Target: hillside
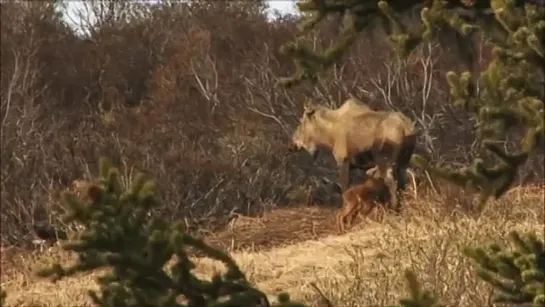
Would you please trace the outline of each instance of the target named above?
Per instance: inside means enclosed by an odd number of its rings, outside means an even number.
[[[259,218],[241,217],[228,228],[207,238],[210,243],[219,246],[235,246],[232,255],[251,280],[272,298],[280,292],[287,291],[296,299],[319,304],[319,298],[311,285],[312,281],[338,306],[384,305],[395,302],[400,293],[404,293],[403,268],[413,268],[424,283],[442,297],[449,306],[459,301],[458,306],[484,305],[489,298],[485,284],[476,280],[470,260],[461,256],[460,249],[467,244],[477,244],[499,239],[511,230],[543,232],[545,214],[543,205],[544,191],[542,185],[513,188],[505,199],[491,202],[480,217],[471,217],[454,208],[448,209],[448,202],[434,201],[430,198],[408,201],[406,213],[397,217],[385,215],[382,221],[375,211],[367,222],[360,223],[346,235],[336,235],[332,229],[333,209],[310,207],[274,210]],[[94,280],[100,273],[61,280],[56,284],[33,277],[32,272],[43,265],[54,261],[69,262],[73,256],[55,249],[41,254],[12,249],[2,252],[2,288],[8,291],[7,306],[89,306],[86,291],[95,287]],[[199,276],[208,276],[222,266],[209,259],[193,258],[198,267],[194,272]]]

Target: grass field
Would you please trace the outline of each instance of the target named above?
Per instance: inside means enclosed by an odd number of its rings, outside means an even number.
[[[461,250],[464,246],[481,244],[493,241],[501,242],[507,233],[513,230],[543,232],[545,216],[543,186],[513,188],[503,199],[490,202],[480,216],[468,216],[448,202],[427,197],[407,200],[404,215],[392,216],[373,214],[370,219],[360,222],[348,234],[335,235],[332,224],[334,209],[310,207],[275,210],[260,218],[241,218],[228,229],[207,238],[212,244],[231,249],[232,255],[245,272],[250,280],[274,299],[279,292],[287,291],[293,298],[314,306],[320,306],[320,297],[310,283],[314,283],[337,306],[362,306],[394,304],[406,292],[403,273],[406,268],[414,270],[424,285],[442,298],[442,303],[451,306],[487,306],[491,296],[491,289],[476,278],[471,260],[462,255]],[[8,292],[7,306],[90,306],[87,290],[96,288],[94,280],[101,272],[64,279],[55,283],[34,276],[34,270],[55,262],[69,263],[74,256],[56,249],[41,253],[9,249],[3,249],[1,287]],[[195,273],[202,277],[222,269],[222,265],[206,258],[194,258],[197,265]]]

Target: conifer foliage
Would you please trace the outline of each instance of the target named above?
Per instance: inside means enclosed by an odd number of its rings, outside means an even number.
[[[316,81],[321,72],[339,60],[364,29],[382,24],[389,38],[401,56],[406,56],[423,41],[437,38],[441,43],[449,43],[459,50],[460,59],[466,64],[467,70],[459,74],[451,71],[446,75],[453,103],[463,107],[477,119],[478,136],[483,146],[493,158],[489,159],[475,159],[472,165],[461,170],[437,168],[415,155],[415,163],[443,177],[461,185],[469,185],[481,191],[481,205],[491,196],[497,198],[504,194],[512,183],[519,167],[536,148],[543,146],[545,109],[545,2],[541,0],[526,1],[518,0],[474,0],[462,1],[428,0],[393,0],[387,1],[365,0],[304,0],[297,4],[303,16],[300,26],[302,35],[313,28],[328,15],[342,14],[339,39],[322,54],[315,53],[300,41],[291,42],[282,47],[282,51],[293,56],[298,70],[290,77],[281,79],[279,83],[288,87],[296,85],[305,80]],[[483,72],[476,71],[476,35],[480,35],[492,52],[492,58]],[[515,129],[524,133],[517,152],[505,152],[497,143]],[[401,20],[410,20],[419,27],[410,27]],[[446,34],[452,34],[453,39],[445,39]]]
[[[400,299],[400,305],[403,307],[439,307],[443,306],[439,303],[439,300],[435,297],[433,293],[428,290],[422,289],[420,284],[414,272],[406,269],[405,276],[407,281],[407,285],[409,292],[409,297]]]
[[[545,306],[545,247],[544,242],[539,240],[535,235],[529,234],[522,236],[515,232],[511,232],[510,237],[514,245],[514,249],[505,249],[496,244],[493,244],[486,248],[468,248],[464,251],[468,256],[475,260],[478,265],[477,273],[483,280],[492,285],[497,292],[494,298],[495,302],[506,304],[533,304],[533,306]]]
[[[153,183],[140,174],[135,180],[130,190],[123,188],[119,180],[118,170],[113,167],[104,158],[100,162],[100,182],[88,190],[89,202],[83,203],[70,192],[62,194],[67,206],[67,212],[63,219],[67,222],[81,223],[84,229],[77,238],[64,245],[63,249],[77,253],[78,257],[77,263],[69,267],[63,267],[59,264],[41,271],[39,275],[43,277],[51,277],[53,281],[81,272],[89,272],[96,269],[110,267],[111,271],[98,279],[100,293],[90,292],[91,299],[99,306],[266,306],[270,306],[267,297],[260,291],[252,287],[231,257],[224,253],[185,233],[182,223],[169,224],[159,217],[149,215],[150,209],[158,205],[153,193]],[[195,267],[188,255],[188,247],[209,257],[223,262],[227,269],[225,273],[213,276],[211,281],[199,279],[190,271]],[[289,302],[289,297],[283,306],[297,306]]]
[[[82,231],[63,245],[63,249],[74,252],[78,257],[77,262],[71,266],[65,267],[58,263],[39,271],[38,275],[55,281],[79,273],[88,273],[100,268],[112,269],[97,279],[100,292],[89,291],[90,296],[96,306],[175,306],[200,307],[204,306],[225,307],[306,307],[307,305],[291,301],[287,293],[279,294],[277,303],[271,305],[264,293],[252,286],[233,259],[227,254],[186,233],[180,222],[170,225],[159,217],[150,215],[150,209],[158,205],[153,192],[153,183],[140,174],[135,179],[131,189],[126,189],[120,184],[118,170],[112,167],[106,159],[100,159],[100,182],[89,188],[87,202],[83,202],[71,192],[63,192],[67,213],[62,217],[65,222],[80,223],[83,227]],[[545,303],[545,240],[530,234],[522,236],[514,232],[510,235],[515,245],[514,251],[495,244],[487,248],[466,248],[465,253],[477,262],[479,276],[497,291],[496,301],[504,303],[527,303],[542,307]],[[408,296],[399,300],[399,307],[441,307],[440,299],[428,290],[422,288],[414,272],[407,270],[405,276],[407,282]],[[188,254],[188,248],[222,262],[227,269],[225,273],[212,276],[211,280],[200,279],[191,272],[195,267]],[[4,304],[6,292],[0,291],[0,307]],[[324,297],[325,306],[335,307],[330,301]]]

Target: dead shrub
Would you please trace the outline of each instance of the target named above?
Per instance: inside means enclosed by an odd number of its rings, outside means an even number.
[[[273,87],[278,76],[287,75],[293,68],[293,62],[279,52],[280,45],[296,36],[294,19],[286,18],[271,22],[253,2],[205,2],[191,7],[183,3],[148,5],[124,2],[108,6],[98,1],[85,2],[85,7],[98,13],[95,24],[83,20],[78,34],[64,22],[53,2],[2,2],[1,37],[1,203],[2,243],[8,244],[28,242],[32,221],[45,219],[57,224],[59,193],[75,179],[94,178],[99,156],[106,156],[123,170],[123,183],[130,184],[136,168],[157,179],[157,194],[167,206],[158,211],[174,219],[185,218],[192,229],[221,227],[231,214],[250,214],[281,206],[295,205],[300,201],[289,196],[300,186],[322,187],[324,181],[336,182],[337,175],[330,155],[323,155],[309,173],[309,156],[288,153],[285,149],[300,113],[303,99],[308,97],[326,104],[339,104],[351,94],[364,99],[375,109],[395,108],[429,126],[428,133],[420,142],[431,156],[447,160],[462,160],[472,147],[472,127],[449,104],[442,79],[447,68],[454,66],[435,48],[427,67],[420,62],[418,53],[409,64],[396,63],[378,38],[360,41],[347,55],[347,59],[326,74],[318,86],[304,85],[296,89],[284,90]],[[314,36],[316,49],[325,46],[337,33]],[[424,66],[432,77],[422,88]],[[330,193],[322,202],[327,205],[335,196]],[[454,130],[458,137],[454,140],[450,136]],[[426,107],[420,97],[425,97]]]

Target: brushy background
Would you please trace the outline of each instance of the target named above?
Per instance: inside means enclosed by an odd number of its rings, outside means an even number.
[[[445,79],[446,71],[463,69],[453,51],[433,45],[422,46],[406,61],[398,61],[379,30],[364,35],[341,64],[332,68],[316,87],[307,85],[288,90],[273,87],[278,78],[290,74],[294,68],[293,61],[279,53],[279,47],[297,35],[295,19],[288,16],[269,21],[258,2],[205,2],[189,7],[183,4],[141,5],[134,3],[116,3],[109,6],[89,2],[88,9],[96,11],[96,24],[82,18],[80,26],[86,36],[76,35],[60,16],[57,8],[51,3],[35,2],[1,3],[1,213],[1,245],[26,245],[31,237],[31,223],[47,220],[57,225],[59,192],[75,179],[96,177],[99,156],[107,156],[124,171],[123,178],[128,183],[138,169],[156,181],[158,196],[165,205],[158,213],[176,219],[184,218],[191,230],[217,230],[239,214],[252,215],[301,203],[309,186],[314,188],[316,201],[336,206],[322,179],[336,180],[337,173],[329,155],[324,155],[312,170],[308,155],[291,153],[287,149],[305,97],[334,107],[351,94],[378,108],[394,108],[410,116],[422,131],[418,151],[439,164],[461,165],[479,154],[479,143],[474,138],[474,124],[465,111],[451,106]],[[521,171],[518,184],[544,178],[543,154],[532,157]],[[338,35],[325,24],[307,39],[320,51]],[[480,64],[486,63],[489,55],[484,47],[479,51]]]

